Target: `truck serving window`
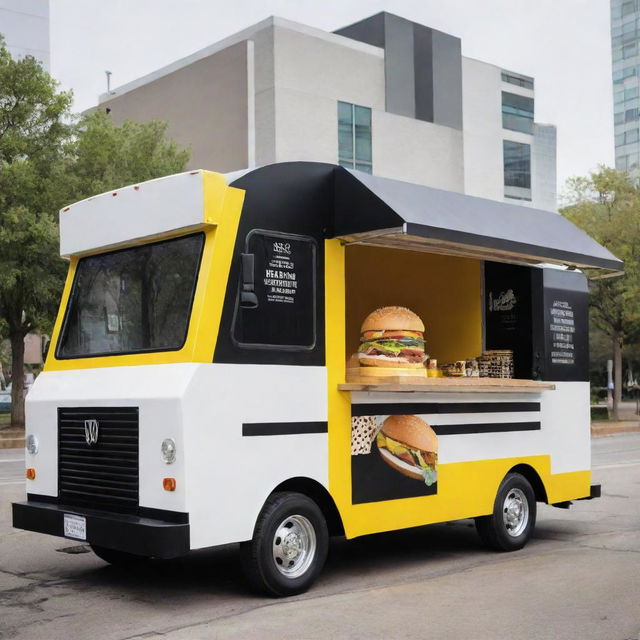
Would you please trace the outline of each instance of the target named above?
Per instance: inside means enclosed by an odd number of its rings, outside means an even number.
[[[232,329],[232,340],[240,348],[297,351],[308,351],[314,348],[316,341],[316,241],[311,237],[257,229],[247,233]]]
[[[56,355],[58,359],[124,354],[152,351],[178,350],[183,346],[186,338],[205,234],[198,233],[179,238],[84,258],[79,261]]]

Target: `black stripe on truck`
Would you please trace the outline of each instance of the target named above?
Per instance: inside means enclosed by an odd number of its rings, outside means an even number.
[[[505,432],[541,430],[541,422],[506,422],[504,423],[486,423],[447,425],[437,425],[431,424],[431,426],[438,436],[445,435],[474,434],[483,433]]]
[[[470,402],[466,403],[418,403],[352,404],[352,416],[389,415],[417,415],[440,414],[479,413],[534,412],[540,411],[540,403],[530,402]]]
[[[283,422],[261,423],[243,423],[242,428],[242,436],[263,436],[284,435],[303,434],[328,433],[328,425],[326,421],[319,421],[317,422]]]

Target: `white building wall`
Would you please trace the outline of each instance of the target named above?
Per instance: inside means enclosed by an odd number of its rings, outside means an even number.
[[[534,135],[502,128],[502,91],[524,96],[535,99],[534,90],[502,81],[500,67],[472,59],[463,57],[463,107],[465,192],[471,195],[523,205],[545,210],[556,211],[556,131],[553,125],[534,125]],[[503,139],[531,145],[531,201],[519,200],[505,197],[503,153]]]
[[[0,0],[0,31],[12,56],[17,59],[29,55],[33,56],[40,61],[48,72],[50,68],[49,6],[49,0]]]
[[[264,27],[251,36],[254,43],[254,60],[253,65],[255,94],[254,103],[255,115],[254,113],[255,127],[253,140],[249,140],[249,146],[253,144],[255,152],[254,154],[256,167],[276,162],[275,153],[275,98],[274,75],[274,29],[272,20],[269,20]]]
[[[342,101],[372,108],[373,174],[502,201],[504,197],[503,139],[523,142],[532,145],[532,201],[505,199],[513,203],[555,210],[555,146],[548,130],[534,141],[533,135],[502,129],[501,90],[533,97],[532,90],[501,82],[501,68],[474,59],[462,58],[463,130],[385,112],[385,53],[383,49],[318,29],[271,16],[263,21],[115,91],[116,97],[128,94],[141,110],[147,108],[144,96],[146,86],[243,42],[249,52],[246,66],[249,115],[242,143],[233,146],[245,150],[242,161],[235,161],[228,171],[278,162],[307,160],[338,163],[338,129],[337,102]],[[193,138],[194,145],[202,139],[201,124],[189,116],[179,119],[185,135]],[[198,160],[199,167],[211,168],[220,166],[219,150],[208,145],[205,157]],[[156,98],[154,103],[173,104],[177,98],[167,89],[163,99]],[[234,126],[224,119],[210,122],[207,127]],[[114,96],[101,96],[101,107],[115,100]],[[18,0],[0,0],[0,5]]]
[[[373,174],[461,192],[464,190],[462,133],[455,129],[385,112],[384,50],[343,37],[276,19],[274,30],[275,138],[275,161],[310,160],[332,163],[338,162],[338,135],[337,102],[342,101],[372,108],[372,121]]]
[[[464,178],[463,133],[456,129],[389,113],[382,111],[374,111],[372,115],[373,143],[373,173],[381,176],[415,183],[457,192],[464,192]]]
[[[338,162],[337,104],[339,100],[377,109],[384,109],[384,59],[382,50],[344,37],[277,19],[274,29],[274,71],[273,84],[275,88],[275,161],[309,160],[333,163]]]
[[[464,161],[464,172],[465,194],[497,200],[504,200],[503,157],[502,143],[503,137],[501,110],[501,71],[498,67],[472,59],[462,57],[463,99]]]

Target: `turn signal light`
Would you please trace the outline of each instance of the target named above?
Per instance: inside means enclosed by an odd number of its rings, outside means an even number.
[[[27,468],[26,471],[26,478],[30,480],[35,480],[36,476],[36,472],[35,468]]]
[[[169,491],[175,491],[176,487],[176,479],[172,477],[165,477],[163,480],[163,486],[164,490]]]

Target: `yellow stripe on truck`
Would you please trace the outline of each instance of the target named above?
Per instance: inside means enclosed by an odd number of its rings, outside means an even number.
[[[513,466],[525,464],[535,469],[543,482],[550,503],[589,496],[591,475],[590,471],[555,474],[549,472],[550,456],[534,456],[444,464],[438,465],[437,495],[392,500],[373,503],[350,505],[342,514],[346,534],[348,538],[379,532],[490,514],[500,482]]]

